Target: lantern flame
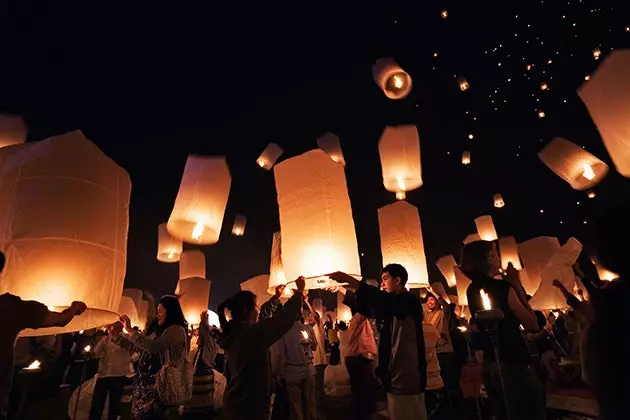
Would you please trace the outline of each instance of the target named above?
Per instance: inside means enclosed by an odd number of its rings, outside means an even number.
[[[404,81],[402,77],[400,75],[397,74],[393,76],[392,75],[392,79],[394,87],[398,89],[402,89],[404,85]]]
[[[468,330],[466,326],[458,326],[457,328],[462,332],[466,332]]]
[[[592,168],[589,164],[584,164],[584,170],[582,176],[588,180],[592,180],[595,178],[595,174]]]
[[[593,197],[594,199],[596,195],[594,191],[590,190],[592,191],[588,191],[587,196],[592,199]]]
[[[406,191],[406,186],[403,177],[399,176],[397,177],[397,181],[400,191]]]
[[[91,345],[86,345],[83,350],[87,353],[88,351],[89,353],[91,349]]]
[[[49,311],[54,312],[55,310],[55,306],[51,305],[50,304],[47,308]]]
[[[491,302],[489,297],[483,288],[480,290],[480,294],[482,301],[482,305],[483,303],[484,310],[491,310],[492,308]]]
[[[396,192],[396,199],[400,201],[401,200],[405,200],[406,196],[406,195],[405,191],[398,191],[400,192]]]
[[[192,234],[192,238],[195,240],[201,240],[202,237],[204,232],[204,227],[201,223],[197,223],[193,230]]]
[[[304,340],[308,340],[309,336],[308,338],[308,333],[304,330],[302,330],[301,333]]]
[[[174,251],[172,250],[170,250],[167,256],[168,259],[171,260],[174,258]]]
[[[265,160],[261,159],[260,158],[257,162],[260,167],[263,168],[264,168],[266,164]]]
[[[28,366],[23,369],[28,370],[36,370],[40,369],[41,363],[40,361],[36,360],[35,360]]]

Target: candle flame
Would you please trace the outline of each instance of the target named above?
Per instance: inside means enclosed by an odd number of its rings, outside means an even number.
[[[592,180],[595,178],[595,174],[592,168],[589,164],[584,164],[583,169],[584,167],[584,170],[582,176],[588,180]]]
[[[404,81],[402,77],[399,75],[395,75],[392,77],[393,83],[395,88],[400,89],[402,89],[404,85]]]
[[[259,159],[257,162],[260,167],[263,168],[265,167],[266,163],[264,159]]]
[[[301,332],[304,339],[306,340],[310,337],[308,337],[308,333],[306,331],[302,330]]]
[[[400,191],[396,193],[396,199],[399,200],[404,200],[406,198],[406,194],[405,191]]]
[[[172,250],[170,250],[167,256],[168,259],[171,260],[174,258],[174,251]]]
[[[50,311],[55,311],[55,307],[56,306],[50,305],[46,308]]]
[[[485,291],[486,290],[481,289],[480,291],[480,295],[482,300],[482,305],[483,303],[484,310],[491,310],[492,308],[491,302],[489,297]]]
[[[30,365],[23,369],[28,370],[36,370],[40,368],[41,364],[41,362],[37,360],[34,360]]]
[[[83,350],[85,351],[83,352],[89,352],[91,349],[91,345],[86,345]]]
[[[458,326],[457,328],[462,332],[466,332],[468,330],[466,326]]]
[[[192,238],[196,240],[200,240],[202,236],[204,231],[204,227],[201,223],[197,223],[192,233]]]

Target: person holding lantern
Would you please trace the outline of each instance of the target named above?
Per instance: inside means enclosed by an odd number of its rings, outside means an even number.
[[[0,420],[6,419],[6,408],[14,371],[14,355],[15,343],[20,332],[25,329],[30,328],[62,327],[68,324],[74,317],[82,314],[88,307],[82,302],[73,302],[68,308],[61,312],[50,311],[46,305],[36,301],[24,301],[19,297],[9,293],[0,294],[0,310],[3,321],[0,325]],[[0,273],[5,268],[5,255],[0,251]]]
[[[500,273],[501,264],[495,243],[487,241],[475,241],[464,246],[462,253],[461,269],[471,281],[467,291],[468,301],[472,315],[484,309],[481,296],[482,292],[487,294],[494,309],[500,309],[505,316],[498,322],[498,351],[500,360],[496,360],[491,334],[484,325],[477,324],[483,344],[484,361],[483,366],[483,376],[485,385],[499,420],[528,420],[545,418],[545,401],[544,388],[533,367],[526,342],[520,330],[521,324],[528,332],[537,332],[539,327],[536,316],[529,304],[517,270],[510,263],[502,281],[493,278]]]

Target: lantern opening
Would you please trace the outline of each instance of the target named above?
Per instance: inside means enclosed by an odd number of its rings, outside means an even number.
[[[401,71],[390,76],[387,80],[385,85],[385,89],[393,95],[398,96],[402,92],[408,89],[408,86],[410,77],[406,73]]]

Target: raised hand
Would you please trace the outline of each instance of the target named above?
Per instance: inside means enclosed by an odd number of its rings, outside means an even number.
[[[120,321],[123,325],[123,326],[127,331],[131,331],[132,329],[131,321],[129,317],[127,315],[123,315],[120,317]]]
[[[74,312],[75,316],[80,315],[85,312],[86,308],[87,310],[87,305],[84,303],[79,301],[75,301],[71,303],[70,309]]]
[[[275,296],[278,298],[280,298],[284,292],[286,285],[277,285],[275,289]]]
[[[299,276],[295,281],[297,289],[299,292],[303,293],[305,288],[305,279],[303,276]]]

